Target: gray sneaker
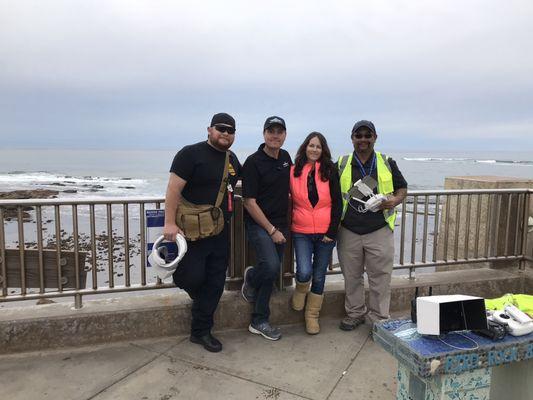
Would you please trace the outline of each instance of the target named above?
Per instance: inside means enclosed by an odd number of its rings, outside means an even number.
[[[340,323],[339,327],[341,330],[348,331],[354,330],[356,327],[364,323],[365,321],[364,317],[356,318],[348,317],[347,315]]]
[[[267,321],[256,324],[251,323],[248,328],[251,333],[260,335],[269,340],[275,341],[281,339],[281,333],[279,329],[270,325],[268,321]]]
[[[249,266],[244,270],[243,284],[241,288],[241,293],[244,300],[250,303],[254,303],[256,300],[256,289],[251,286],[249,282],[249,278],[248,276],[250,271],[254,268],[253,266]]]

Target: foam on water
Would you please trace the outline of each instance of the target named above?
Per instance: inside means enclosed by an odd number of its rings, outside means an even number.
[[[404,157],[402,159],[407,161],[411,161],[432,162],[453,162],[457,161],[460,162],[464,161],[468,161],[471,159],[465,158],[451,158],[431,157]]]
[[[25,183],[29,182],[46,183],[60,183],[71,182],[77,184],[95,184],[99,183],[118,184],[144,184],[145,180],[141,179],[124,177],[125,178],[92,176],[87,176],[79,177],[52,173],[44,171],[31,172],[19,171],[13,171],[8,173],[0,174],[0,182],[4,183]]]
[[[500,164],[522,166],[533,166],[533,161],[517,160],[508,160],[486,159],[460,158],[456,158],[450,157],[451,158],[441,157],[402,157],[402,159],[406,161],[425,162],[439,162],[472,163],[495,164]]]
[[[106,196],[143,195],[149,195],[152,191],[148,180],[144,179],[125,177],[97,176],[74,176],[43,171],[28,172],[24,171],[12,171],[5,173],[0,173],[0,185],[3,191],[10,190],[19,190],[46,189],[57,190],[60,192],[67,190],[70,197],[74,194],[95,193]]]

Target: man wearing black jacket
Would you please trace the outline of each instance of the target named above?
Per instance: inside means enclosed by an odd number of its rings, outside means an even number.
[[[244,206],[246,210],[245,219],[247,235],[248,239],[255,249],[257,264],[253,267],[249,267],[245,270],[242,291],[243,298],[247,301],[255,304],[249,329],[251,333],[258,334],[269,340],[278,340],[282,337],[279,329],[270,325],[269,321],[270,311],[269,304],[274,282],[279,275],[288,231],[288,201],[290,168],[292,161],[287,151],[281,149],[286,137],[286,127],[285,122],[281,117],[271,116],[265,121],[263,134],[264,142],[255,153],[248,157],[243,166],[243,190]]]

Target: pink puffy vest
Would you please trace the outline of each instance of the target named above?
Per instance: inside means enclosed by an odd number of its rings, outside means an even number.
[[[293,205],[292,212],[292,222],[291,229],[293,232],[309,234],[322,233],[326,233],[329,227],[331,218],[331,199],[329,183],[321,180],[319,170],[320,164],[318,161],[315,166],[315,180],[319,198],[318,202],[313,209],[308,197],[307,182],[307,177],[312,167],[312,163],[306,163],[302,170],[302,174],[298,177],[294,177],[294,166],[291,167],[290,176],[290,187]]]

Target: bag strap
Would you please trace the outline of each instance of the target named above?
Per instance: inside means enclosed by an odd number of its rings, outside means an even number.
[[[227,151],[226,154],[224,171],[223,174],[220,188],[217,197],[215,204],[215,207],[219,207],[221,205],[224,193],[226,189],[227,185],[228,178],[229,162],[229,151]]]

